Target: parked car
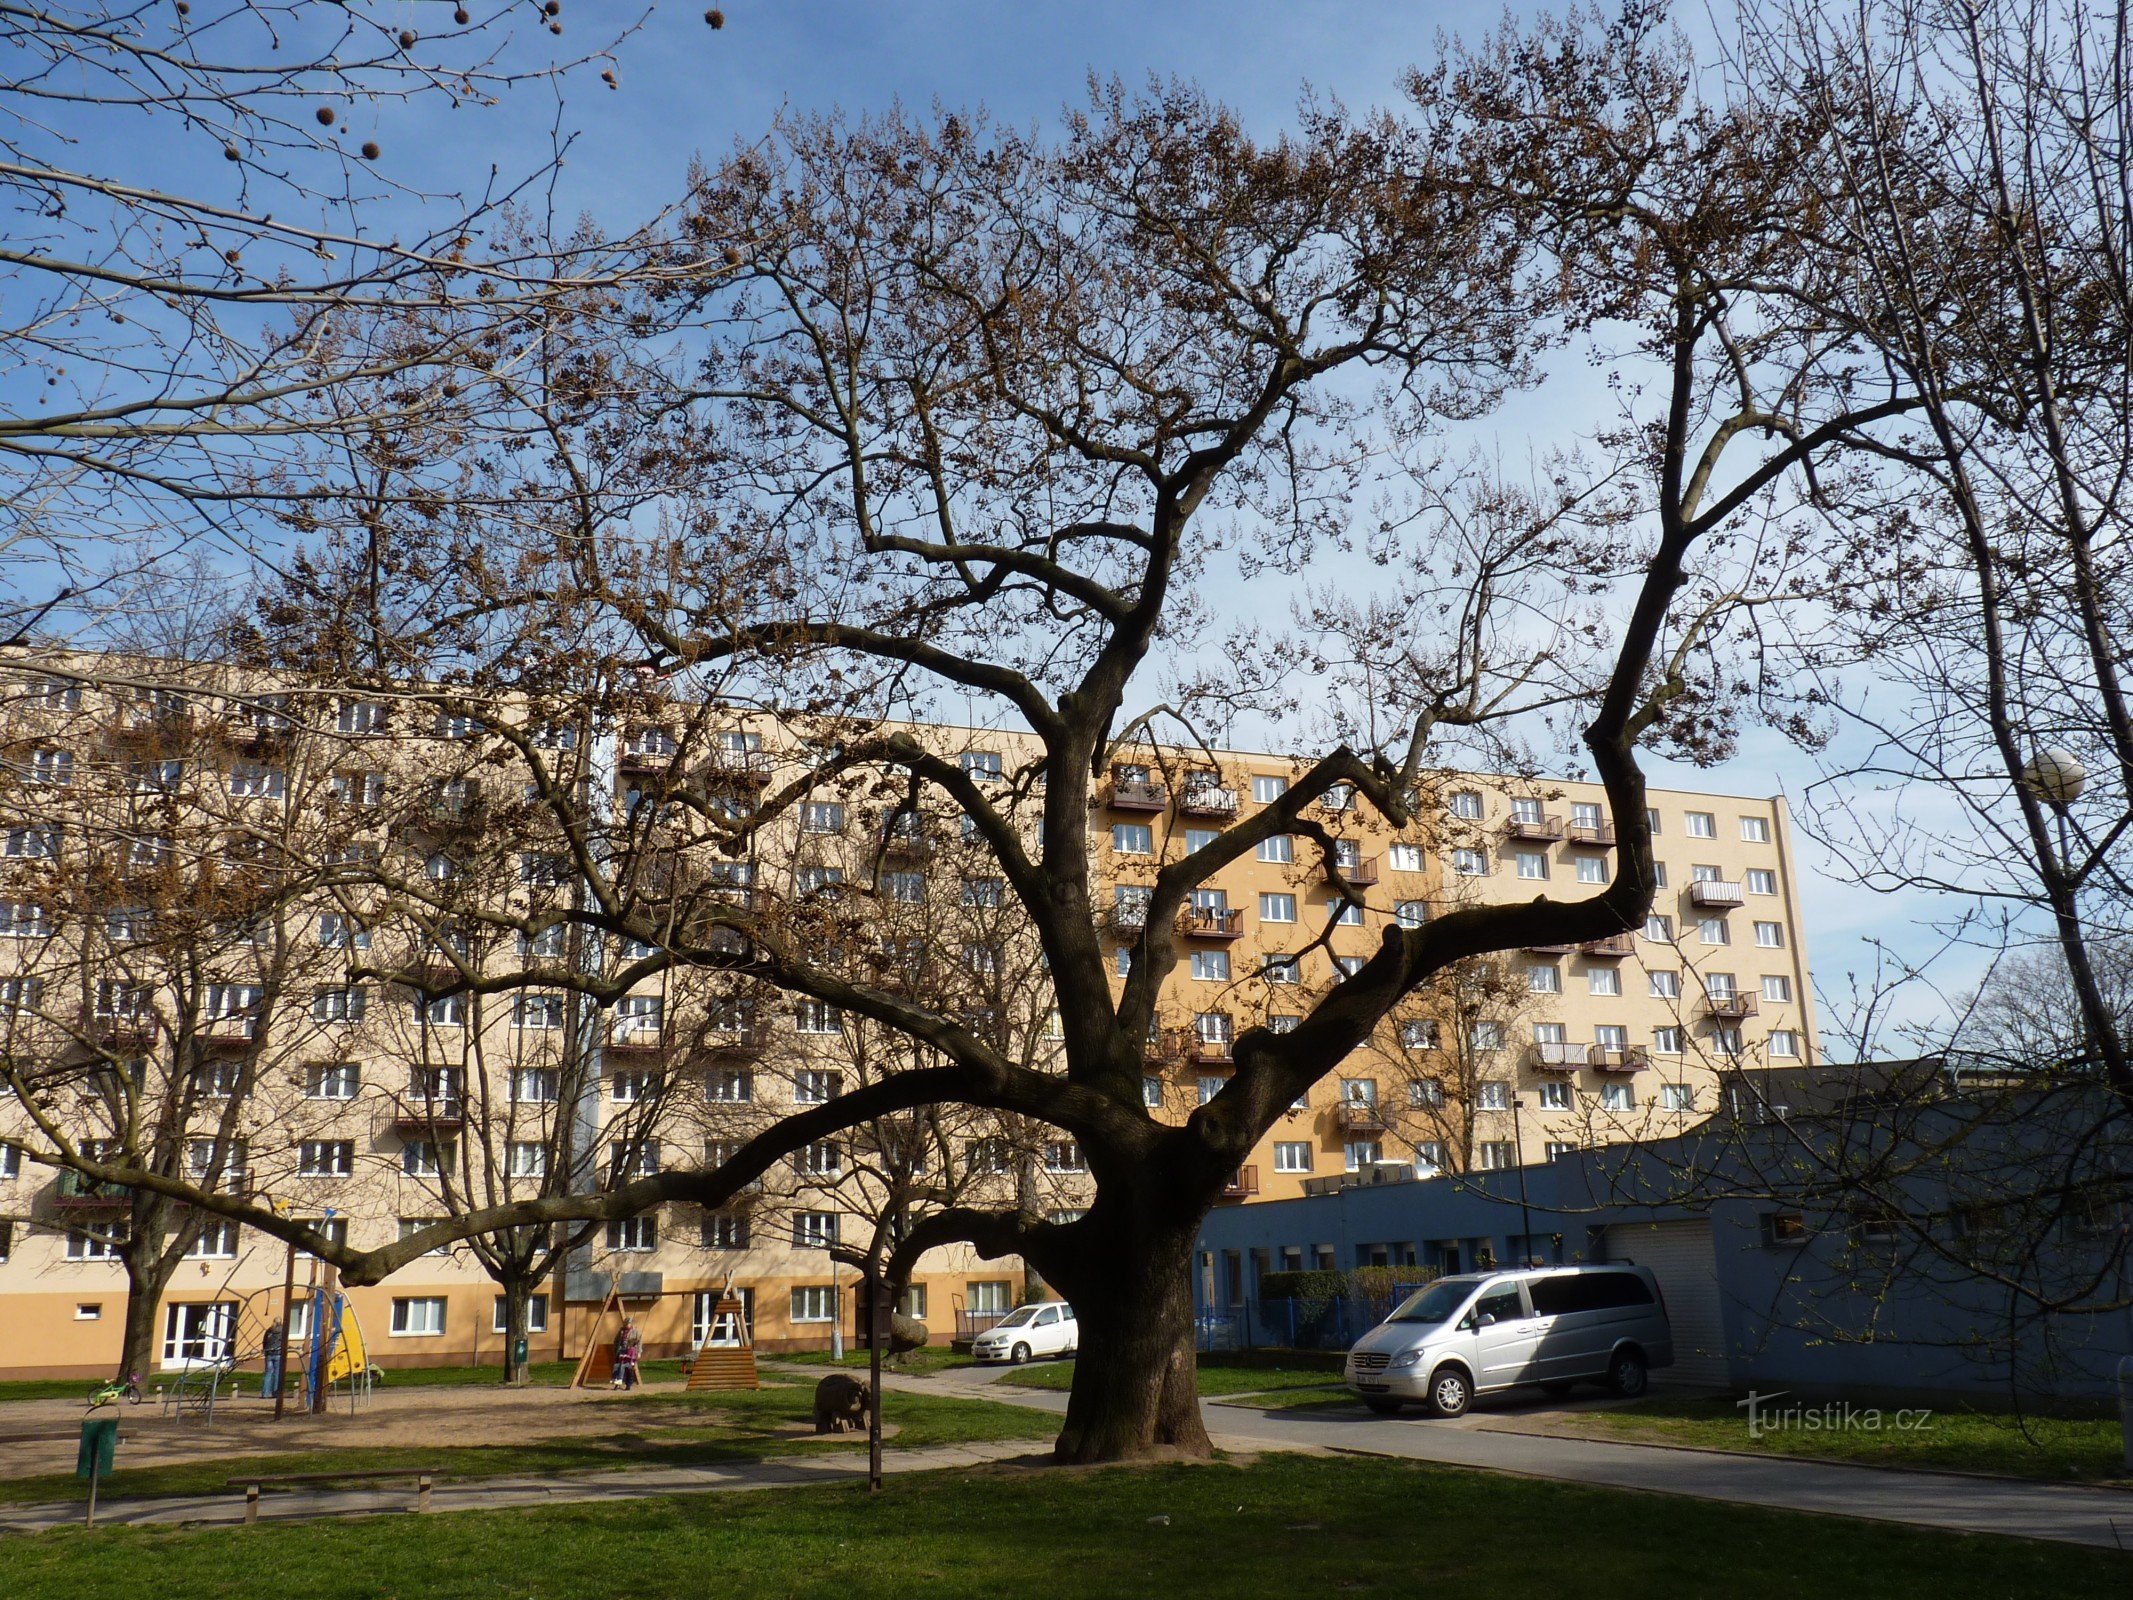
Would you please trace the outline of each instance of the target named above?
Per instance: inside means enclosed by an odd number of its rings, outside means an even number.
[[[1022,1363],[1041,1356],[1050,1357],[1074,1354],[1078,1344],[1078,1326],[1072,1306],[1058,1302],[1020,1307],[974,1340],[973,1353],[978,1363],[999,1362]]]
[[[1461,1275],[1441,1279],[1408,1298],[1349,1351],[1344,1380],[1375,1412],[1396,1413],[1409,1403],[1424,1402],[1440,1417],[1464,1414],[1476,1396],[1531,1383],[1560,1394],[1579,1381],[1598,1380],[1619,1396],[1642,1394],[1649,1370],[1673,1364],[1673,1340],[1662,1296],[1649,1268],[1625,1265],[1564,1267]]]

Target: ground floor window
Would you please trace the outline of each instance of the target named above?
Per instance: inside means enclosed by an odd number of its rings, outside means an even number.
[[[548,1330],[548,1301],[537,1296],[529,1301],[527,1329],[529,1334],[545,1334]],[[494,1301],[493,1331],[499,1334],[507,1333],[507,1297],[497,1296]]]
[[[124,1225],[114,1225],[108,1228],[70,1230],[67,1236],[66,1255],[69,1260],[101,1260],[116,1259],[125,1237]]]
[[[828,1323],[836,1320],[836,1292],[832,1286],[804,1286],[791,1289],[790,1320],[794,1323]]]
[[[230,1353],[236,1306],[228,1302],[192,1303],[167,1306],[161,1364],[167,1368],[177,1368],[220,1361]]]
[[[966,1289],[966,1307],[972,1314],[993,1314],[1004,1315],[1012,1309],[1012,1283],[1006,1280],[970,1282]]]
[[[445,1330],[446,1301],[444,1297],[410,1297],[393,1299],[390,1332],[396,1336],[441,1336]]]
[[[754,1313],[752,1288],[745,1288],[732,1291],[739,1304],[738,1319],[730,1309],[722,1313],[718,1308],[724,1296],[719,1291],[700,1291],[694,1297],[691,1334],[692,1347],[732,1348],[750,1342]]]
[[[915,1320],[923,1321],[927,1315],[927,1286],[923,1284],[912,1284],[906,1288],[897,1309],[900,1313]]]

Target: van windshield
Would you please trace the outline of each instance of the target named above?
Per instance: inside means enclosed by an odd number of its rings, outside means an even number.
[[[1436,1324],[1449,1321],[1483,1280],[1473,1277],[1443,1279],[1417,1292],[1399,1306],[1387,1320],[1396,1323]]]

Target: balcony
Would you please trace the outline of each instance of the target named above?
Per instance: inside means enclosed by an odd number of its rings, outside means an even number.
[[[1260,1192],[1259,1180],[1256,1165],[1241,1166],[1223,1188],[1220,1197],[1224,1201],[1249,1199]]]
[[[53,1199],[55,1209],[73,1212],[123,1210],[130,1206],[132,1191],[126,1186],[92,1180],[77,1172],[64,1170],[59,1173]]]
[[[659,1025],[627,1024],[617,1021],[611,1025],[608,1044],[608,1052],[629,1055],[658,1053],[664,1046],[663,1030]]]
[[[1111,809],[1130,812],[1159,813],[1167,808],[1169,800],[1167,788],[1146,778],[1121,777],[1114,774],[1106,788],[1105,802]]]
[[[1582,942],[1578,947],[1579,951],[1588,958],[1601,959],[1616,959],[1630,957],[1635,951],[1634,937],[1626,932],[1602,938]]]
[[[409,1098],[396,1098],[391,1123],[394,1132],[405,1137],[419,1137],[441,1133],[455,1133],[463,1129],[465,1122],[465,1109],[463,1101],[456,1097],[444,1097],[429,1101]]]
[[[1622,1074],[1633,1073],[1647,1069],[1651,1065],[1647,1052],[1640,1048],[1613,1049],[1594,1045],[1590,1051],[1590,1064],[1594,1070],[1604,1073]]]
[[[1390,1123],[1385,1113],[1375,1102],[1345,1099],[1338,1104],[1336,1115],[1338,1123],[1343,1132],[1358,1134],[1381,1134],[1389,1130]]]
[[[1544,815],[1536,819],[1522,819],[1514,817],[1505,823],[1505,836],[1509,840],[1550,843],[1563,841],[1564,827],[1561,818],[1555,815]]]
[[[1701,908],[1728,909],[1745,905],[1744,887],[1741,883],[1722,880],[1699,880],[1688,885],[1691,904]]]
[[[899,829],[887,834],[883,842],[883,860],[888,861],[921,864],[930,862],[938,851],[936,842],[920,833],[903,831]]]
[[[618,770],[624,775],[659,775],[669,771],[676,757],[676,750],[670,746],[663,749],[653,746],[646,745],[633,748],[627,747],[618,756]]]
[[[759,787],[768,783],[772,773],[772,762],[769,754],[757,749],[735,749],[718,747],[711,750],[702,767],[703,776],[710,782],[737,782]]]
[[[1572,953],[1581,947],[1573,943],[1552,943],[1550,944],[1534,944],[1523,947],[1525,953],[1545,955],[1563,955]]]
[[[1344,883],[1353,888],[1364,888],[1376,885],[1379,880],[1379,859],[1373,856],[1357,858],[1347,862],[1336,860],[1333,864],[1333,870]]]
[[[1573,845],[1593,847],[1613,847],[1617,841],[1615,828],[1611,821],[1594,822],[1573,822],[1568,829],[1568,841]]]
[[[1205,783],[1187,783],[1181,788],[1178,805],[1181,814],[1222,819],[1233,819],[1239,811],[1239,796],[1236,790]]]
[[[1187,908],[1177,917],[1177,931],[1181,937],[1218,940],[1233,940],[1241,937],[1243,932],[1242,910]]]
[[[706,1034],[701,1049],[702,1055],[713,1061],[746,1059],[758,1055],[768,1045],[770,1033],[767,1023],[756,1021],[737,1028],[717,1029]]]
[[[1146,1042],[1143,1053],[1144,1062],[1151,1064],[1173,1064],[1185,1059],[1187,1048],[1187,1037],[1182,1031],[1168,1030]]]
[[[1145,929],[1148,912],[1148,900],[1140,898],[1131,898],[1114,902],[1107,914],[1107,921],[1110,928],[1117,933],[1136,936]]]
[[[1706,995],[1703,1006],[1705,1015],[1716,1020],[1735,1021],[1754,1016],[1758,1013],[1758,998],[1751,994],[1723,993]]]
[[[84,1030],[89,1043],[102,1050],[113,1051],[135,1050],[151,1046],[157,1037],[157,1023],[152,1017],[95,1017]]]
[[[1557,1072],[1574,1072],[1589,1066],[1592,1047],[1582,1043],[1543,1041],[1532,1045],[1530,1064],[1538,1070]]]
[[[199,1025],[197,1037],[207,1048],[222,1049],[247,1049],[257,1034],[257,1017],[248,1014],[208,1018]]]
[[[1228,1037],[1208,1038],[1193,1033],[1187,1043],[1187,1058],[1196,1065],[1228,1065],[1234,1062],[1234,1040]]]

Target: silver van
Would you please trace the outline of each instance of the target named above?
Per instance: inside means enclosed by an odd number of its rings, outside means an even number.
[[[1673,1364],[1673,1342],[1662,1296],[1649,1268],[1621,1265],[1523,1269],[1445,1277],[1413,1294],[1351,1348],[1343,1370],[1346,1382],[1375,1412],[1396,1413],[1409,1402],[1426,1402],[1440,1417],[1464,1414],[1475,1396],[1529,1383],[1559,1394],[1579,1380],[1598,1380],[1619,1396],[1642,1394],[1649,1370]]]

